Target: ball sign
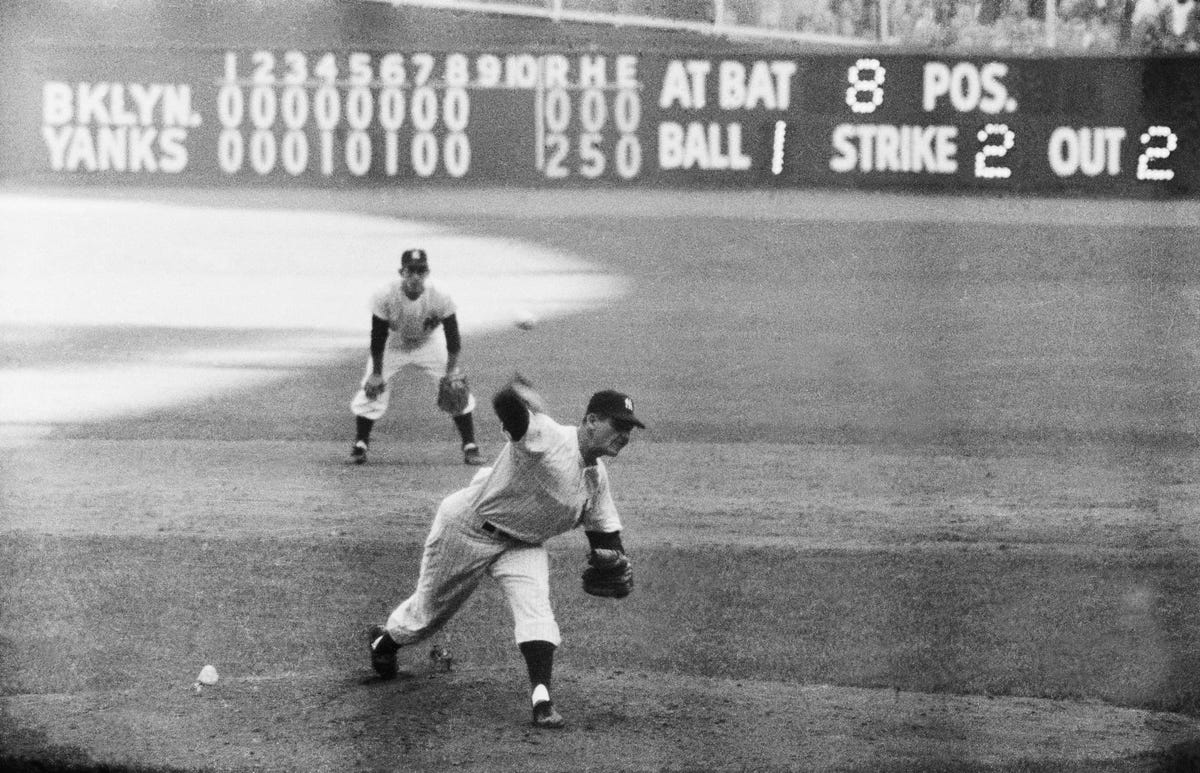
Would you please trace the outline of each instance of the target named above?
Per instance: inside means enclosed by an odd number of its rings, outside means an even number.
[[[14,136],[27,152],[11,154],[33,172],[116,180],[333,185],[461,184],[550,186],[801,187],[907,188],[986,193],[1004,191],[1111,193],[1152,197],[1194,195],[1200,190],[1200,58],[1143,59],[1121,58],[1036,59],[926,57],[912,54],[708,55],[608,51],[531,53],[526,51],[310,51],[264,49],[187,52],[151,52],[45,46],[38,67],[17,72],[25,96]]]

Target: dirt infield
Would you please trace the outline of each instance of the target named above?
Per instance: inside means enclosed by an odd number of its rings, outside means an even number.
[[[141,760],[169,760],[174,768],[203,770],[627,770],[1154,770],[1156,762],[1144,750],[1185,742],[1194,732],[1194,724],[1174,716],[1067,701],[929,695],[899,691],[693,677],[684,684],[674,677],[562,669],[556,680],[563,695],[590,696],[566,733],[546,735],[513,723],[519,699],[497,696],[496,683],[512,680],[510,671],[470,668],[416,680],[401,687],[359,684],[338,673],[285,675],[273,678],[235,678],[197,696],[183,689],[155,694],[120,692],[12,699],[8,706],[33,725],[56,726],[55,741],[88,749],[102,760],[128,759],[132,748]],[[99,728],[96,713],[107,715]]]
[[[344,464],[340,443],[108,441],[66,439],[41,443],[7,459],[4,595],[6,732],[13,752],[178,769],[661,770],[1155,770],[1195,744],[1200,722],[1176,711],[1195,699],[1186,675],[1195,668],[1197,561],[1179,546],[1192,540],[1191,499],[1148,529],[1130,500],[1090,508],[1077,465],[1038,469],[1031,458],[968,460],[821,447],[655,443],[632,447],[612,472],[624,496],[640,579],[637,594],[619,606],[589,602],[576,588],[582,548],[566,536],[554,545],[556,601],[568,639],[556,684],[573,727],[565,736],[543,737],[524,727],[519,659],[509,649],[502,603],[493,589],[473,603],[440,639],[456,656],[455,670],[395,684],[374,683],[361,652],[359,623],[383,611],[415,576],[416,546],[437,496],[466,474],[439,443],[420,443],[365,469]],[[710,459],[704,474],[719,493],[698,490],[683,474],[660,491],[654,484],[698,458]],[[207,661],[218,666],[222,680],[196,695],[191,683]],[[71,469],[73,486],[47,486],[47,474]],[[899,495],[898,473],[928,489]],[[385,482],[398,476],[407,480],[400,498]],[[803,486],[803,510],[786,491]],[[953,520],[935,514],[960,503]],[[1053,501],[1035,511],[1023,503]],[[762,603],[779,611],[763,619]]]
[[[583,539],[569,534],[551,543],[554,601],[565,635],[555,693],[571,725],[564,734],[536,734],[527,726],[523,671],[500,595],[488,586],[438,638],[456,657],[451,672],[431,670],[399,683],[375,683],[363,655],[362,627],[387,611],[411,583],[433,506],[471,473],[458,460],[451,427],[423,395],[404,393],[378,432],[370,466],[347,466],[348,402],[366,340],[300,362],[260,357],[312,344],[320,330],[8,326],[1,331],[5,369],[38,369],[59,359],[80,373],[158,358],[175,347],[243,352],[218,367],[262,369],[264,378],[180,401],[148,404],[102,419],[9,424],[0,453],[0,729],[6,766],[182,770],[590,770],[1119,771],[1189,770],[1200,757],[1200,582],[1196,332],[1198,222],[1186,206],[825,196],[663,199],[657,213],[638,195],[598,218],[594,199],[491,192],[295,193],[220,194],[222,204],[416,218],[467,234],[559,250],[630,283],[611,306],[544,324],[532,335],[500,329],[467,337],[467,367],[482,393],[518,368],[542,386],[556,418],[571,420],[590,389],[614,384],[635,394],[650,426],[610,467],[639,585],[623,603],[589,599],[578,588]],[[174,207],[212,204],[215,192],[163,191],[153,197]],[[192,683],[206,662],[219,668],[219,683],[196,693]],[[485,455],[502,443],[496,423],[480,418]],[[101,194],[135,201],[144,191]]]

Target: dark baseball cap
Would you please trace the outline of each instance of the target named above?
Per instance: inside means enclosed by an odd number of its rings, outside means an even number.
[[[421,272],[425,272],[429,270],[428,257],[425,250],[418,248],[414,248],[403,251],[401,258],[401,268]]]
[[[587,405],[586,413],[592,413],[626,423],[644,429],[645,425],[635,416],[633,400],[627,395],[614,390],[602,390],[593,394]]]

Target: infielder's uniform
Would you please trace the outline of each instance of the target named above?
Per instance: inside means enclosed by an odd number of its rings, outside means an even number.
[[[604,391],[593,396],[581,426],[562,426],[527,401],[512,385],[498,392],[493,403],[509,438],[491,467],[482,467],[467,486],[441,501],[425,544],[415,591],[391,613],[385,625],[371,629],[372,664],[382,676],[395,675],[395,650],[433,636],[461,607],[487,575],[497,580],[510,608],[514,625],[514,638],[526,660],[533,688],[534,723],[543,727],[561,727],[563,723],[548,695],[553,653],[562,638],[550,603],[549,560],[544,541],[582,525],[592,548],[604,548],[622,554],[620,518],[612,498],[607,470],[600,455],[616,455],[628,441],[632,428],[645,426],[633,415],[632,400],[618,392]]]
[[[365,462],[371,432],[375,422],[385,414],[389,405],[391,392],[386,386],[400,370],[411,369],[424,373],[439,385],[439,406],[450,413],[462,440],[464,463],[481,465],[482,461],[474,436],[473,413],[475,402],[463,376],[457,372],[457,359],[461,346],[456,305],[449,295],[425,279],[429,272],[428,256],[423,249],[408,249],[401,256],[401,279],[393,282],[373,297],[371,305],[372,321],[370,351],[364,375],[350,406],[356,417],[356,438],[351,450],[351,460],[360,464]],[[457,376],[457,399],[443,403],[441,390],[450,379],[451,371]],[[443,332],[442,337],[434,334],[440,327]]]
[[[397,280],[377,293],[372,300],[371,307],[372,315],[387,322],[390,332],[384,355],[382,374],[385,381],[391,382],[392,378],[403,369],[408,368],[422,372],[437,382],[445,372],[448,357],[446,337],[433,334],[442,326],[442,320],[457,313],[456,305],[450,296],[430,282],[426,283],[424,292],[416,299],[409,298],[403,291],[403,280]],[[350,404],[353,414],[376,421],[383,417],[388,407],[391,390],[387,389],[370,399],[361,387]],[[466,408],[457,415],[471,414],[475,407],[475,400],[472,394]],[[369,358],[362,381],[363,385],[373,369]]]

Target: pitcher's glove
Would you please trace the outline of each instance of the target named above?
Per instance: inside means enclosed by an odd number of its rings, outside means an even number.
[[[468,405],[470,393],[468,382],[464,373],[453,373],[442,377],[439,382],[437,405],[439,409],[453,416],[461,413]]]
[[[585,592],[598,597],[621,598],[628,596],[633,587],[633,575],[631,561],[622,551],[611,549],[598,549],[591,550],[588,560],[588,566],[582,574],[582,585]]]

